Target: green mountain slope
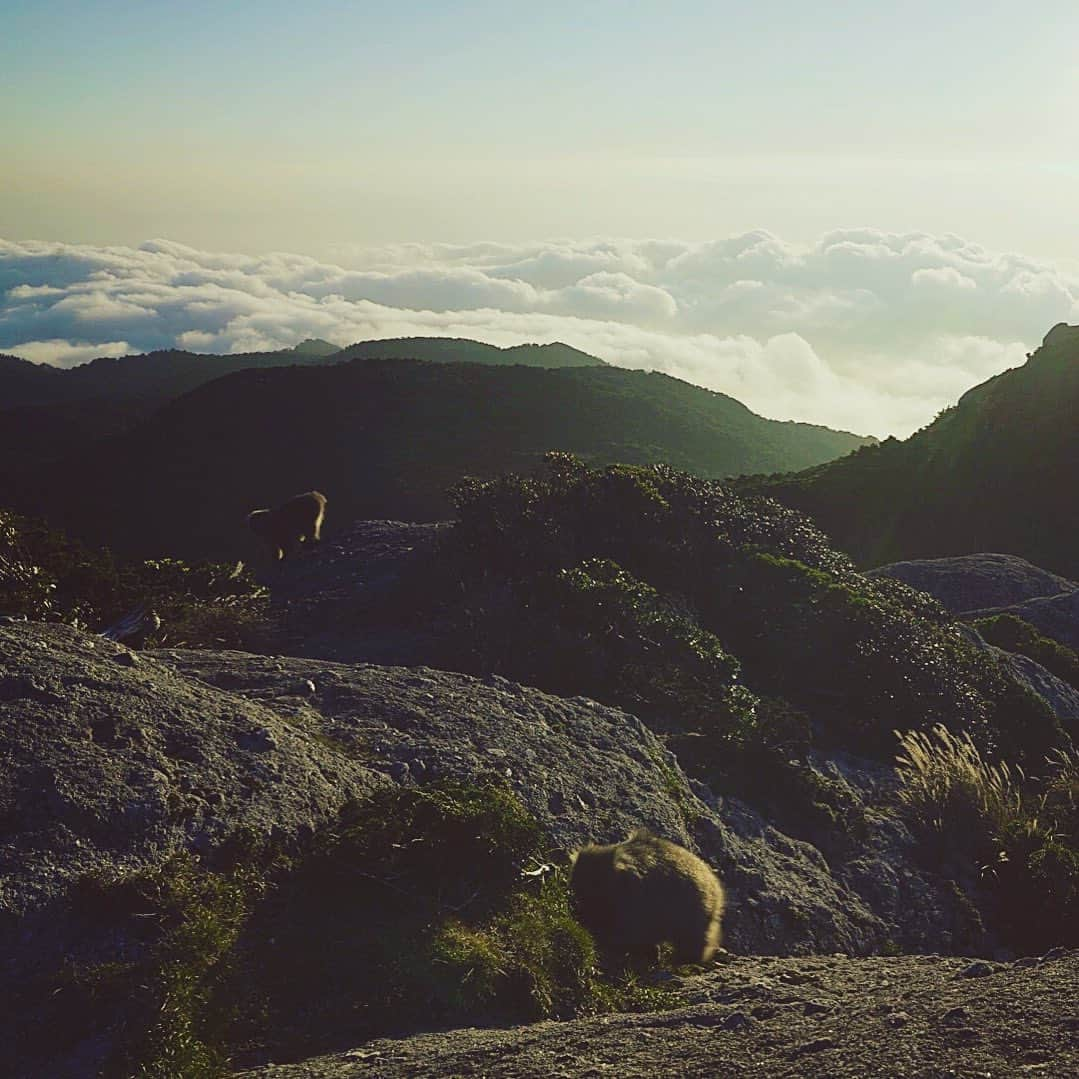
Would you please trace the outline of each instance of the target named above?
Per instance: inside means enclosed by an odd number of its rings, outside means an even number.
[[[1058,324],[1027,362],[972,389],[932,424],[902,443],[893,439],[797,475],[756,481],[748,486],[811,514],[837,544],[865,565],[985,551],[1010,553],[1071,578],[1079,573],[1079,328]]]
[[[384,341],[359,342],[344,349],[320,339],[307,339],[291,349],[230,355],[197,354],[180,350],[167,350],[115,358],[104,357],[70,369],[59,369],[0,354],[0,462],[17,454],[28,462],[55,460],[84,449],[102,437],[117,435],[170,400],[212,380],[240,370],[342,362],[354,358],[413,358],[445,363],[521,364],[539,367],[605,366],[603,361],[564,344],[525,344],[505,349],[466,339],[407,338]]]
[[[155,406],[213,379],[246,368],[283,366],[324,362],[340,350],[328,342],[310,339],[291,349],[223,355],[204,355],[181,350],[164,350],[115,358],[102,357],[85,364],[62,370],[8,356],[0,356],[0,408],[45,406],[53,403],[103,400],[137,402]]]
[[[57,459],[83,450],[101,438],[120,433],[168,401],[211,380],[243,369],[323,363],[338,352],[337,347],[325,341],[308,340],[292,349],[230,355],[202,355],[175,349],[115,358],[103,357],[70,369],[59,369],[0,354],[0,463],[0,469],[9,470],[14,455],[28,462]]]
[[[329,521],[375,516],[428,521],[451,515],[446,489],[466,474],[483,476],[534,466],[550,448],[572,451],[591,463],[662,461],[710,477],[802,467],[851,451],[865,440],[826,428],[762,419],[735,400],[662,375],[607,367],[579,367],[556,370],[396,360],[363,360],[340,365],[245,371],[214,381],[173,402],[129,432],[63,461],[30,471],[0,486],[0,503],[41,514],[79,536],[130,554],[199,556],[247,554],[251,548],[243,523],[247,510],[316,486],[330,497]]]

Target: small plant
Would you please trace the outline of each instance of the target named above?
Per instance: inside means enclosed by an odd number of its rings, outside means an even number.
[[[900,781],[899,800],[920,831],[949,837],[963,846],[977,847],[977,839],[987,842],[1023,816],[1023,804],[1019,786],[1006,763],[990,764],[985,761],[968,733],[955,734],[942,725],[936,725],[930,733],[912,731],[897,735],[901,751],[895,762]]]
[[[74,966],[67,972],[65,992],[49,1005],[63,1010],[48,1017],[50,1029],[69,1031],[68,1038],[87,1037],[95,1027],[113,1030],[113,1051],[104,1065],[104,1075],[170,1079],[175,1076],[209,1079],[228,1073],[219,1025],[208,1003],[262,887],[258,875],[246,869],[223,874],[209,871],[190,855],[178,854],[157,865],[131,872],[88,875],[74,885],[73,898],[81,914],[92,922],[100,939],[110,941],[121,958]]]
[[[174,559],[160,559],[123,565],[116,562],[108,551],[92,550],[40,522],[0,511],[0,613],[61,621],[99,632],[134,610],[152,611],[156,617],[138,639],[126,642],[148,647],[233,648],[255,651],[273,651],[279,639],[279,628],[271,615],[268,593],[244,566],[209,563],[190,564]]]
[[[537,824],[513,793],[496,781],[471,784],[446,781],[407,788],[387,788],[355,807],[273,886],[238,943],[233,973],[219,991],[219,1001],[240,1001],[229,1037],[235,1046],[256,1047],[280,1060],[324,1050],[342,1042],[428,1027],[433,1023],[512,1021],[604,1011],[641,998],[635,987],[598,970],[592,937],[571,917],[566,874],[548,863]]]
[[[455,918],[446,921],[432,941],[432,959],[446,974],[445,984],[454,993],[454,1011],[475,1014],[480,1008],[509,1016],[539,1018],[570,1015],[593,1010],[598,974],[595,946],[589,934],[572,916],[564,873],[553,872],[532,887],[517,893],[505,911],[483,924],[471,926]]]
[[[937,726],[931,735],[913,731],[899,736],[902,753],[897,759],[900,801],[919,834],[943,863],[965,863],[978,873],[991,898],[991,914],[1001,934],[1015,947],[1034,952],[1056,944],[1074,945],[1079,939],[1079,769],[1079,753],[1058,750],[1045,761],[1049,773],[1044,780],[1029,779],[1004,763],[987,764],[969,737]]]
[[[13,515],[0,511],[0,614],[22,615],[32,619],[44,619],[51,613],[55,599],[56,581],[42,566],[36,564],[21,541],[19,522]]]
[[[471,784],[446,781],[413,788],[388,788],[349,808],[335,827],[316,837],[307,853],[267,850],[243,834],[215,869],[186,854],[138,871],[89,874],[74,886],[71,904],[82,921],[87,947],[62,971],[33,988],[22,1049],[25,1058],[47,1062],[51,1053],[95,1037],[112,1050],[99,1069],[106,1077],[212,1079],[235,1069],[237,1060],[297,1059],[369,1038],[452,1022],[515,1021],[672,1004],[674,997],[599,966],[593,939],[572,916],[566,871],[547,860],[537,824],[513,793],[495,781]]]

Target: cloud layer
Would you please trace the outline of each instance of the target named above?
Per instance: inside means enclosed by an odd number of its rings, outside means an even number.
[[[561,340],[620,366],[655,369],[734,396],[765,416],[821,423],[862,433],[907,435],[973,385],[1019,362],[1056,321],[1079,321],[1079,274],[1055,263],[985,249],[953,235],[889,234],[868,228],[827,233],[811,246],[797,246],[763,230],[703,243],[656,241],[563,241],[528,244],[414,245],[336,249],[333,264],[294,254],[254,256],[202,251],[164,240],[134,248],[0,241],[0,351],[67,367],[94,357],[175,347],[201,352],[238,352],[291,346],[306,337],[321,337],[342,345],[365,339],[420,335],[469,337],[500,345]]]

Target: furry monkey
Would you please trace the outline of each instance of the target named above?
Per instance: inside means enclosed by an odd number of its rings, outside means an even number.
[[[297,549],[305,541],[319,542],[327,498],[318,491],[313,490],[293,497],[272,509],[256,509],[247,516],[248,525],[264,542],[274,560],[278,562]]]
[[[721,921],[725,899],[723,887],[713,871],[703,860],[682,847],[639,828],[621,843],[604,846],[588,845],[573,853],[570,884],[578,917],[605,950],[642,959],[654,958],[658,944],[672,943],[675,963],[708,963],[721,943]]]

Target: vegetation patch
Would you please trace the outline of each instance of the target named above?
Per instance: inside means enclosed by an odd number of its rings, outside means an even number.
[[[592,937],[572,917],[565,873],[549,861],[536,823],[512,793],[497,784],[440,783],[386,791],[346,813],[339,828],[282,879],[248,926],[239,946],[233,984],[225,985],[221,999],[234,999],[243,986],[260,988],[236,1017],[231,1039],[238,1052],[281,1059],[352,1044],[369,1037],[449,1023],[511,1021],[592,1013],[656,999],[633,981],[609,977],[600,970]]]
[[[992,658],[970,645],[956,622],[936,602],[896,581],[867,579],[803,516],[766,499],[739,496],[727,487],[662,466],[590,468],[569,454],[551,453],[543,474],[465,481],[454,490],[459,521],[444,539],[436,570],[413,595],[423,595],[422,618],[442,628],[440,665],[473,673],[494,672],[559,693],[580,693],[633,710],[657,730],[698,749],[687,765],[726,779],[747,773],[746,764],[789,760],[813,744],[890,758],[896,726],[927,731],[939,723],[971,734],[980,748],[1025,763],[1066,743],[1059,725],[1040,700],[1016,684]]]
[[[1079,655],[1072,649],[1052,639],[1041,635],[1033,625],[1023,619],[1011,614],[1003,614],[976,620],[972,624],[988,643],[1010,652],[1021,654],[1038,663],[1079,691]]]
[[[566,871],[546,855],[537,823],[508,789],[495,783],[447,783],[387,789],[348,810],[334,828],[320,835],[306,854],[285,858],[241,838],[214,869],[185,854],[138,872],[90,875],[79,882],[72,895],[82,952],[60,972],[34,987],[21,1058],[42,1061],[98,1039],[107,1048],[95,1068],[105,1076],[210,1077],[268,1059],[283,1060],[353,1046],[368,1038],[455,1023],[513,1022],[673,1004],[674,995],[643,983],[639,972],[604,971],[591,936],[573,917]]]
[[[1059,750],[1044,760],[1042,775],[1027,777],[1018,769],[985,760],[968,735],[955,736],[941,725],[930,734],[910,732],[900,735],[901,752],[897,760],[900,802],[911,825],[926,844],[928,853],[942,868],[974,870],[992,899],[990,914],[1004,938],[1024,952],[1038,952],[1054,945],[1079,943],[1079,752]]]
[[[171,558],[119,564],[108,551],[88,548],[42,523],[0,510],[0,613],[26,616],[31,619],[59,621],[100,632],[127,615],[141,611],[142,623],[125,642],[138,647],[184,647],[272,651],[282,636],[270,610],[268,593],[242,564],[187,563]]]

